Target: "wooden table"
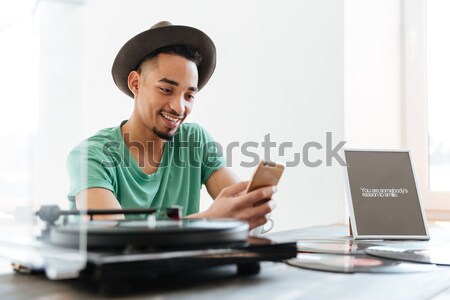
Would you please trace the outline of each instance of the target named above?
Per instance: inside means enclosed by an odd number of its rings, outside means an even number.
[[[146,287],[128,289],[124,294],[115,296],[114,299],[263,299],[277,299],[281,300],[296,299],[387,299],[391,300],[400,299],[412,300],[417,299],[428,299],[435,300],[450,299],[450,267],[440,266],[434,272],[403,274],[344,274],[315,271],[297,268],[280,263],[263,263],[261,273],[252,277],[236,277],[234,267],[228,267],[220,268],[198,276],[189,276],[188,280],[176,279],[156,284],[150,281]],[[0,275],[0,299],[79,299],[83,298],[98,299],[112,299],[102,295],[99,290],[82,286],[76,281],[50,281],[41,276],[14,274],[9,271]],[[344,240],[349,239],[347,227],[342,226],[321,226],[274,233],[269,236],[277,241],[318,238]],[[439,244],[450,241],[450,230],[434,227],[431,230],[432,239],[430,244]],[[427,242],[403,242],[413,245],[423,245]],[[4,261],[0,265],[0,269],[5,265]],[[391,242],[395,244],[400,242]]]

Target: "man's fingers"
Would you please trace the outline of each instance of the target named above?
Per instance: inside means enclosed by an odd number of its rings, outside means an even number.
[[[243,181],[232,185],[228,187],[223,189],[222,192],[223,196],[234,196],[244,191],[246,188],[248,184],[248,181]]]
[[[277,191],[275,186],[269,186],[267,187],[263,187],[249,193],[241,196],[243,200],[242,199],[242,204],[245,206],[252,206],[258,202],[262,200],[269,199],[271,199],[273,194]]]
[[[276,207],[276,203],[274,199],[272,199],[268,201],[267,202],[252,208],[251,207],[252,216],[255,217],[267,216],[268,214],[272,212],[272,210]]]
[[[265,224],[268,220],[269,219],[265,216],[261,216],[263,217],[256,218],[250,221],[249,224],[250,230],[251,230],[257,227]]]
[[[276,206],[276,201],[272,199],[260,205],[254,207],[250,207],[244,210],[243,209],[239,218],[245,220],[249,221],[263,217],[267,218],[269,214]]]

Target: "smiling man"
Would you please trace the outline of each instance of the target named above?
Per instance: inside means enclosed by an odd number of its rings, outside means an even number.
[[[245,190],[247,183],[238,181],[230,169],[226,168],[224,158],[217,148],[211,136],[196,123],[183,123],[193,108],[196,95],[206,84],[214,71],[216,62],[215,46],[210,38],[200,30],[190,27],[173,25],[168,22],[160,22],[150,29],[135,36],[124,45],[117,55],[112,68],[113,81],[126,94],[134,99],[134,107],[131,117],[116,127],[103,129],[74,148],[69,155],[68,164],[71,186],[68,197],[72,208],[100,209],[166,207],[179,204],[183,209],[183,216],[199,218],[234,218],[248,221],[251,228],[264,224],[275,205],[274,200],[255,206],[260,200],[271,198],[276,189],[272,187],[265,187],[247,194]],[[205,211],[199,212],[200,191],[204,184],[215,202]],[[122,218],[125,216],[105,216],[105,218]]]

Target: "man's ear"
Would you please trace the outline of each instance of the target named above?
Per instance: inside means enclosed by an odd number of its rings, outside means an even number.
[[[140,75],[137,71],[133,71],[129,73],[128,78],[128,87],[135,97],[137,95],[139,91],[139,87]]]

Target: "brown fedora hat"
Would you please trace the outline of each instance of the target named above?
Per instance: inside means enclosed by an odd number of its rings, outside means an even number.
[[[216,64],[216,50],[213,42],[204,32],[192,27],[177,25],[173,25],[169,22],[163,21],[156,24],[149,29],[135,36],[127,42],[123,46],[118,53],[114,61],[112,68],[112,72],[113,80],[120,90],[130,97],[134,97],[128,86],[128,76],[131,71],[136,70],[140,63],[153,51],[160,48],[173,45],[185,45],[199,52],[202,56],[202,60],[198,68],[198,86],[199,90],[204,87],[214,72]]]

